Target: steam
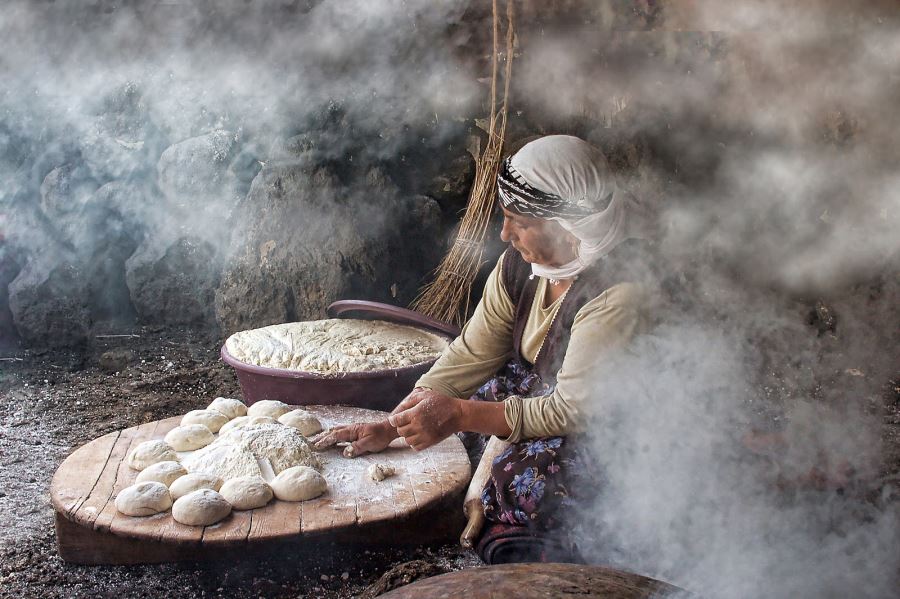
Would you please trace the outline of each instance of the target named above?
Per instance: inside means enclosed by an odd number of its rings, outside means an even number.
[[[119,263],[137,251],[131,263],[157,259],[183,237],[213,257],[203,268],[215,279],[230,241],[236,207],[245,198],[256,173],[283,150],[286,140],[301,133],[316,132],[316,160],[341,166],[390,164],[402,172],[404,158],[411,167],[459,140],[459,118],[482,92],[460,66],[457,41],[449,43],[445,31],[461,18],[465,5],[457,1],[428,6],[394,0],[374,3],[357,0],[244,2],[240,0],[188,2],[37,2],[14,0],[4,4],[0,21],[0,223],[4,228],[6,258],[32,274],[17,281],[17,288],[45,280],[54,269],[69,263],[81,268],[106,256]],[[381,210],[371,230],[391,230],[392,216]],[[423,194],[423,189],[406,186],[406,195]]]
[[[557,130],[588,129],[588,138],[605,149],[633,191],[657,203],[662,223],[657,270],[676,300],[656,307],[653,314],[664,325],[597,374],[589,419],[591,454],[608,478],[598,499],[574,513],[580,547],[589,558],[655,576],[709,597],[888,597],[897,594],[900,523],[895,484],[881,477],[881,393],[898,365],[898,260],[900,253],[900,190],[896,167],[900,153],[898,54],[900,27],[895,13],[879,2],[855,4],[852,16],[839,3],[817,2],[793,4],[746,0],[739,2],[666,3],[651,16],[663,31],[620,31],[607,3],[600,3],[563,36],[545,32],[525,40],[517,92],[533,113],[555,113]],[[777,491],[778,482],[796,481],[817,466],[834,471],[843,459],[856,471],[843,492],[791,485],[789,491]],[[790,446],[766,458],[753,457],[740,440],[750,429],[783,430]]]

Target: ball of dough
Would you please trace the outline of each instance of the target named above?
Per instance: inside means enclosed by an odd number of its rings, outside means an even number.
[[[192,451],[206,446],[214,440],[213,434],[207,426],[200,424],[190,424],[176,427],[166,434],[164,439],[171,447],[177,451]]]
[[[263,400],[252,404],[248,409],[247,415],[252,417],[257,416],[267,416],[276,419],[294,408],[283,402],[276,400]]]
[[[366,471],[368,478],[376,482],[384,481],[384,479],[394,475],[396,471],[394,467],[383,463],[373,463],[368,467]]]
[[[129,516],[148,516],[162,512],[172,507],[172,500],[166,486],[159,482],[151,481],[137,483],[120,491],[115,500],[115,507],[119,512]]]
[[[232,419],[247,415],[247,406],[242,402],[236,399],[223,397],[218,397],[206,407],[208,409],[217,411]]]
[[[154,481],[162,483],[168,487],[177,479],[187,474],[187,470],[178,462],[174,461],[163,461],[149,466],[138,474],[136,478],[136,482]]]
[[[178,457],[174,449],[165,442],[161,440],[146,441],[141,443],[130,452],[127,458],[128,465],[133,469],[140,471],[153,464],[164,461],[177,461]]]
[[[223,483],[222,479],[214,475],[201,472],[187,474],[176,479],[169,487],[169,491],[173,500],[177,500],[181,497],[199,489],[210,489],[218,491]]]
[[[246,425],[250,418],[246,416],[240,416],[231,420],[221,427],[219,431],[220,436],[225,433],[231,430],[235,430],[242,427]]]
[[[263,478],[256,476],[247,476],[228,480],[221,486],[220,493],[232,506],[236,510],[246,510],[264,507],[274,496],[273,490]]]
[[[305,466],[294,466],[283,471],[274,478],[271,485],[275,495],[279,500],[288,501],[302,501],[314,498],[324,493],[327,488],[327,484],[323,476],[312,468]]]
[[[300,409],[296,409],[282,415],[278,418],[278,422],[296,429],[305,437],[309,437],[323,430],[321,423],[314,415],[305,410]]]
[[[270,424],[280,424],[275,418],[268,416],[250,416],[246,422],[245,426],[257,425]]]
[[[213,524],[227,517],[231,511],[231,506],[222,495],[211,489],[199,489],[181,497],[175,501],[172,507],[172,517],[181,524],[197,526],[205,526]]]
[[[180,423],[182,426],[192,424],[201,424],[206,426],[214,433],[218,432],[224,424],[228,422],[229,418],[223,414],[214,410],[208,409],[202,410],[193,410],[184,415]]]

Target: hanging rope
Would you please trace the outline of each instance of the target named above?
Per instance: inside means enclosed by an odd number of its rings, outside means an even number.
[[[483,152],[475,151],[475,177],[465,212],[455,240],[436,270],[434,279],[423,288],[411,307],[428,316],[460,326],[468,319],[472,308],[471,293],[474,280],[483,261],[484,241],[493,210],[496,191],[495,181],[502,157],[506,124],[511,72],[515,40],[513,0],[506,0],[506,45],[502,100],[498,106],[497,96],[500,60],[500,23],[497,0],[493,0],[493,47],[490,98],[490,115],[485,128],[488,138]]]

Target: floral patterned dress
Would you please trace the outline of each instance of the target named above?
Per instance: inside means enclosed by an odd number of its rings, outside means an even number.
[[[482,502],[487,521],[527,527],[533,531],[545,531],[558,528],[560,511],[565,512],[573,500],[572,488],[578,487],[580,495],[598,481],[577,450],[577,437],[557,437],[528,439],[511,445],[493,461],[490,478],[482,493]],[[550,393],[553,389],[521,362],[513,359],[469,399],[483,401],[502,401],[511,395],[538,396]],[[476,445],[475,451],[483,450],[484,436],[470,436],[463,441],[471,448]]]

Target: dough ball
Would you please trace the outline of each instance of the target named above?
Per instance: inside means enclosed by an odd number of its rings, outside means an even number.
[[[249,416],[240,416],[231,420],[221,427],[219,431],[220,436],[225,433],[231,430],[235,430],[247,425],[249,420]]]
[[[214,475],[200,472],[187,474],[176,479],[169,487],[169,491],[173,500],[177,500],[181,497],[199,489],[210,489],[218,491],[223,483],[222,479]]]
[[[247,476],[228,480],[221,486],[220,493],[232,506],[236,510],[246,510],[264,507],[274,496],[273,490],[263,478],[256,476]]]
[[[178,462],[174,461],[163,461],[149,466],[140,472],[136,478],[136,482],[154,481],[162,483],[168,487],[177,479],[187,474],[187,470]]]
[[[164,461],[177,461],[178,457],[174,449],[165,442],[161,440],[146,441],[141,443],[130,452],[127,458],[127,463],[131,468],[139,471],[144,469],[152,464]]]
[[[171,447],[177,451],[192,451],[206,446],[214,440],[213,434],[207,426],[200,424],[190,424],[176,427],[166,434],[164,439]]]
[[[278,418],[278,422],[296,429],[305,437],[309,437],[324,430],[319,420],[311,413],[301,409],[296,409],[282,415]]]
[[[205,526],[213,524],[227,517],[231,511],[231,506],[222,495],[211,489],[198,489],[179,498],[172,507],[172,517],[181,524],[197,526]]]
[[[257,425],[270,424],[280,424],[275,418],[268,416],[250,416],[246,422],[245,426]]]
[[[366,472],[369,479],[378,482],[382,481],[386,478],[392,476],[396,473],[396,469],[392,466],[380,463],[374,463],[369,466]]]
[[[283,471],[270,483],[276,498],[285,501],[302,501],[314,498],[324,493],[327,488],[327,484],[323,476],[312,468],[305,466],[294,466]]]
[[[198,424],[205,425],[213,433],[218,432],[224,424],[228,422],[229,418],[223,414],[217,411],[209,409],[203,410],[193,410],[184,415],[181,421],[180,425]]]
[[[162,512],[172,507],[172,500],[166,486],[159,482],[151,481],[137,483],[120,491],[115,500],[115,507],[119,512],[129,516],[148,516]]]
[[[247,411],[247,415],[252,417],[257,416],[267,416],[276,419],[294,408],[283,402],[276,400],[263,400],[252,404]]]
[[[223,397],[218,397],[210,403],[207,409],[214,410],[223,414],[231,420],[238,417],[245,416],[247,413],[247,406],[242,402],[236,399]]]

